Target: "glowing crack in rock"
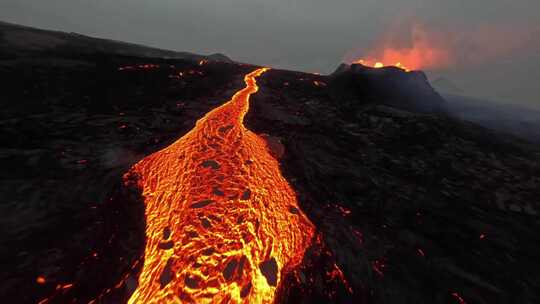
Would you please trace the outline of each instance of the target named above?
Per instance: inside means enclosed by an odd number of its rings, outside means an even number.
[[[137,286],[128,303],[272,303],[283,275],[301,263],[306,248],[310,245],[314,232],[312,224],[299,208],[295,193],[281,174],[278,161],[268,151],[265,140],[244,127],[243,120],[248,110],[250,95],[258,91],[256,78],[269,69],[261,68],[245,76],[246,87],[235,94],[230,101],[206,114],[190,132],[169,146],[147,157],[132,167],[124,177],[126,183],[134,177],[142,190],[146,209],[146,244],[143,265]]]

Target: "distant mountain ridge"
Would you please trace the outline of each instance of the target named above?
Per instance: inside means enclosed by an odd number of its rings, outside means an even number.
[[[101,53],[142,57],[157,57],[171,59],[182,59],[197,60],[208,59],[216,61],[231,62],[233,61],[226,56],[218,53],[209,55],[203,55],[186,52],[168,50],[109,39],[92,37],[76,33],[70,33],[59,31],[46,30],[4,22],[0,21],[0,59],[14,59],[22,56],[39,52],[72,53],[92,54]]]
[[[503,104],[492,101],[452,94],[442,94],[447,102],[447,113],[451,116],[478,124],[484,127],[514,135],[536,143],[540,143],[540,110],[538,110],[522,106],[509,104]]]

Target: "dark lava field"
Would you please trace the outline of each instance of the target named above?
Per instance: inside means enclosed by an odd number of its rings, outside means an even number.
[[[271,139],[280,148],[279,159],[282,173],[297,194],[299,205],[316,228],[317,238],[307,250],[301,265],[281,278],[276,303],[396,303],[457,304],[540,303],[540,147],[518,137],[494,131],[450,116],[446,111],[446,102],[430,85],[423,72],[408,72],[392,67],[376,69],[355,65],[342,67],[329,76],[273,69],[258,78],[259,91],[252,98],[244,125],[253,132]],[[194,127],[196,120],[223,103],[244,86],[243,76],[258,67],[234,62],[220,54],[204,56],[166,51],[77,35],[31,29],[1,23],[0,28],[0,71],[2,110],[0,114],[0,265],[0,297],[3,303],[125,303],[135,288],[144,246],[144,206],[136,189],[122,187],[122,176],[139,160],[168,146]]]

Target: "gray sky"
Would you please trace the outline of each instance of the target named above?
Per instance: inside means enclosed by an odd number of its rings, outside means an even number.
[[[385,47],[410,48],[416,44],[411,41],[411,29],[419,26],[425,34],[420,47],[432,46],[445,52],[445,62],[422,68],[433,78],[443,76],[451,80],[468,95],[531,105],[540,108],[540,95],[537,88],[540,76],[540,1],[535,0],[288,0],[53,0],[0,0],[0,20],[44,28],[55,29],[179,50],[205,54],[221,52],[238,61],[312,72],[330,73],[341,61],[371,54],[376,57]]]

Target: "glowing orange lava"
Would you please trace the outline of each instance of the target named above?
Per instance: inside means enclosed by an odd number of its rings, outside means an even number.
[[[124,177],[126,184],[134,175],[143,192],[146,210],[146,243],[143,266],[137,286],[128,303],[272,303],[283,274],[299,264],[314,234],[314,227],[299,208],[295,193],[281,174],[278,162],[267,149],[265,140],[244,127],[243,120],[248,110],[250,95],[258,91],[256,78],[269,69],[261,68],[245,76],[246,87],[235,94],[230,101],[206,114],[190,132],[168,147],[147,157],[132,167]]]
[[[351,51],[345,58],[345,62],[359,63],[365,66],[377,68],[388,66],[392,66],[400,68],[406,71],[415,70],[430,70],[443,69],[454,65],[455,61],[455,49],[452,45],[453,36],[448,33],[430,28],[419,23],[413,23],[390,28],[379,36],[370,47],[360,50]]]
[[[382,68],[390,65],[386,65],[382,62],[378,61],[367,61],[362,59],[360,60],[354,61],[353,64],[361,64],[365,66],[376,68]],[[389,66],[393,66],[401,69],[408,72],[410,70],[400,62],[396,62],[395,64]]]

